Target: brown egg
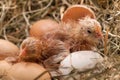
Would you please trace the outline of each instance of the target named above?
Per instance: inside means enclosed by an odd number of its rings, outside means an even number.
[[[1,75],[6,75],[8,70],[11,68],[12,64],[11,64],[4,60],[1,60],[0,63],[0,75],[3,76]]]
[[[30,29],[30,36],[39,37],[40,37],[46,33],[46,32],[50,32],[54,30],[59,26],[57,22],[53,20],[49,19],[45,19],[38,21],[32,25],[32,27]]]
[[[83,5],[74,5],[72,6],[66,10],[64,14],[61,19],[63,22],[66,22],[70,20],[76,20],[81,19],[87,16],[88,16],[94,19],[96,18],[94,12],[90,9],[87,7]]]
[[[27,62],[19,62],[21,63],[17,63],[12,66],[8,72],[7,76],[7,80],[51,80],[51,78],[48,72],[44,73],[46,70],[46,69],[39,65],[39,64]],[[37,78],[40,74],[41,76],[38,78]]]
[[[5,59],[7,57],[12,57],[17,56],[19,52],[19,48],[17,46],[10,42],[6,40],[0,39],[0,60]]]

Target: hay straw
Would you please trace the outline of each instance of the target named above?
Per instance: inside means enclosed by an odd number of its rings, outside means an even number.
[[[104,40],[104,54],[107,55],[108,51],[107,47],[108,37],[109,28],[107,28],[107,29]]]

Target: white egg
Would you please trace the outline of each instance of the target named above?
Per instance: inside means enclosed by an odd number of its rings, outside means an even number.
[[[93,51],[77,51],[79,52],[74,52],[69,55],[62,61],[61,61],[60,65],[59,70],[62,75],[66,75],[70,73],[73,69],[75,69],[79,71],[83,71],[94,68],[95,67],[97,63],[102,62],[104,60],[102,56],[98,53]]]

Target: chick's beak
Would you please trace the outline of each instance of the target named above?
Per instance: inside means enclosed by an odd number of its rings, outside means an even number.
[[[100,32],[96,32],[96,37],[102,39],[103,37],[102,33]]]
[[[103,39],[103,35],[100,27],[96,27],[95,33],[97,34],[95,36],[98,38]]]
[[[103,41],[104,43],[103,39],[103,35],[101,29],[102,28],[97,26],[95,30],[95,35],[99,42],[98,44],[101,45],[103,45]]]
[[[23,48],[20,52],[19,56],[25,56],[26,54],[26,48],[27,47]]]

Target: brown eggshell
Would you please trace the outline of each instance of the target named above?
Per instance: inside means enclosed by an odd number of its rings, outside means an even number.
[[[11,79],[12,77],[12,80],[35,80],[36,76],[37,77],[45,71],[47,70],[45,69],[41,66],[39,64],[26,62],[19,62],[21,63],[17,63],[13,65],[11,69],[10,69],[8,73],[8,77]],[[50,73],[44,73],[42,76],[37,79],[38,80],[51,80],[51,78],[49,74]]]
[[[76,20],[81,19],[87,16],[88,16],[94,19],[96,18],[94,12],[89,8],[83,5],[74,5],[72,6],[66,10],[64,14],[61,19],[63,22],[66,22],[70,20]]]
[[[10,42],[6,40],[0,39],[0,60],[5,59],[7,57],[12,57],[17,56],[19,52],[19,48],[17,46]]]
[[[54,30],[59,26],[57,22],[53,20],[49,19],[45,19],[38,21],[35,23],[34,23],[30,29],[30,36],[36,37],[40,37],[44,35],[46,32],[50,32]]]
[[[4,60],[1,60],[0,63],[0,75],[6,75],[8,70],[11,68],[12,64],[11,64]]]

